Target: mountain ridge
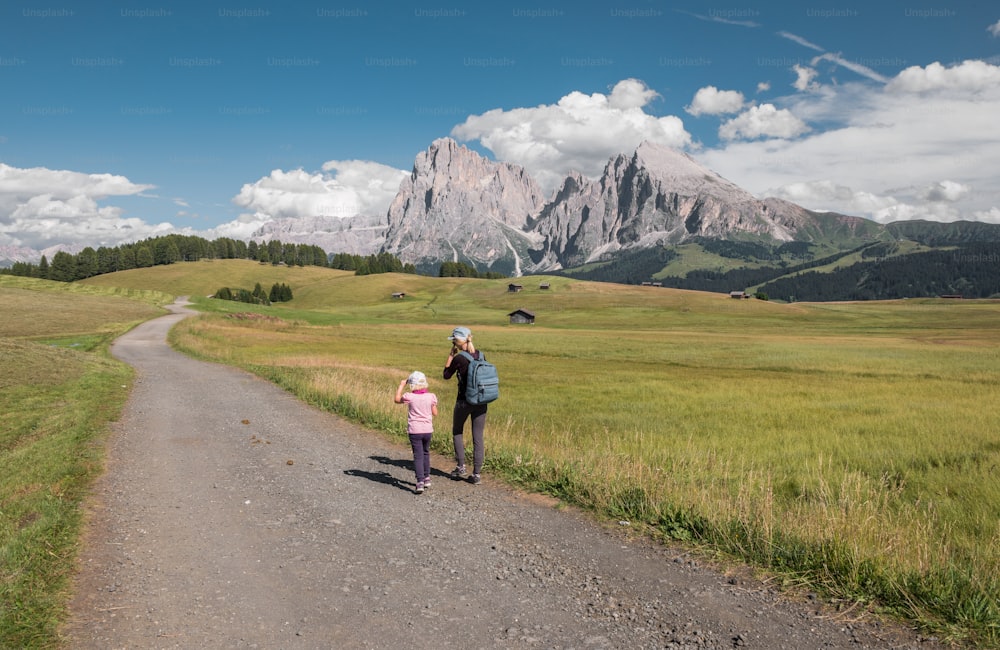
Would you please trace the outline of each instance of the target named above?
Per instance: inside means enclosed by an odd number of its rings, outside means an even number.
[[[623,251],[680,243],[699,237],[760,239],[774,242],[826,240],[830,226],[854,228],[862,238],[873,236],[873,230],[863,227],[864,218],[843,215],[817,219],[816,213],[781,199],[760,199],[702,165],[686,153],[643,141],[633,152],[611,155],[600,177],[593,179],[571,172],[549,198],[542,197],[538,184],[518,165],[491,161],[448,138],[441,138],[417,156],[411,175],[404,180],[389,210],[386,242],[381,250],[425,270],[444,260],[462,261],[483,269],[515,274],[554,271],[596,261]]]
[[[443,261],[463,262],[480,270],[514,275],[561,272],[596,264],[611,265],[647,250],[647,261],[669,257],[664,250],[690,243],[711,241],[752,242],[777,251],[793,243],[816,259],[875,243],[907,240],[933,246],[1000,240],[1000,226],[979,222],[946,223],[910,221],[882,225],[868,219],[831,212],[816,212],[778,198],[758,198],[698,162],[686,153],[644,141],[631,152],[610,156],[600,176],[592,179],[571,171],[548,196],[523,167],[488,159],[449,138],[440,138],[416,156],[411,173],[405,177],[385,214],[344,218],[319,215],[269,221],[251,234],[250,240],[316,245],[331,254],[370,255],[388,253],[426,273],[435,274]],[[22,247],[0,247],[0,265],[37,261],[42,255]],[[57,251],[81,247],[59,246],[42,251],[50,257]],[[638,279],[628,274],[609,274],[611,280]],[[666,261],[658,269],[650,267],[650,274],[665,275]],[[780,263],[796,265],[797,256]]]

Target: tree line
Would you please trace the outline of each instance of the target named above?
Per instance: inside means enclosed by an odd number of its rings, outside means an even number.
[[[39,263],[14,262],[11,267],[0,272],[13,275],[68,282],[114,272],[170,264],[181,261],[197,261],[207,259],[248,259],[277,265],[283,263],[289,266],[328,266],[328,255],[322,248],[314,245],[286,243],[276,239],[262,244],[254,241],[249,243],[229,238],[219,238],[211,241],[200,237],[171,234],[113,247],[85,248],[75,255],[61,251],[55,253],[51,262],[43,255]]]
[[[5,274],[66,282],[70,282],[108,273],[180,262],[219,259],[247,259],[275,265],[282,264],[289,266],[316,266],[352,271],[357,275],[392,273],[418,274],[416,267],[410,263],[405,264],[390,253],[371,254],[367,256],[343,253],[329,255],[321,248],[315,245],[286,243],[276,240],[263,243],[242,241],[229,238],[219,238],[211,241],[200,237],[171,234],[113,247],[85,248],[75,255],[61,251],[54,254],[51,262],[43,255],[39,263],[15,262],[10,268],[0,269],[0,273]],[[495,272],[480,272],[474,267],[464,263],[444,262],[439,269],[439,277],[503,278],[508,276]],[[248,297],[257,300],[252,292],[246,292]]]
[[[414,264],[404,264],[397,258],[391,254],[387,253],[372,254],[367,256],[343,253],[335,253],[330,259],[329,267],[334,269],[354,271],[356,275],[364,275],[395,272],[399,273],[418,274]]]
[[[510,277],[505,274],[491,271],[480,271],[475,267],[463,262],[443,262],[439,268],[438,277],[463,277],[489,279],[500,279]]]

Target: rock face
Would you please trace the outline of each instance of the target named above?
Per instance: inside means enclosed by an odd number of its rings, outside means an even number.
[[[695,237],[719,238],[750,237],[774,241],[811,240],[824,230],[814,214],[796,205],[776,199],[761,200],[699,164],[685,154],[645,142],[630,155],[620,154],[609,160],[600,179],[590,180],[578,174],[568,176],[550,200],[544,200],[539,186],[517,165],[493,162],[449,139],[440,139],[417,157],[411,176],[403,182],[388,212],[388,229],[383,250],[419,267],[436,265],[445,260],[461,261],[511,274],[546,271],[579,265],[623,250],[679,243]]]
[[[385,216],[371,216],[360,215],[349,218],[322,216],[282,219],[268,222],[251,235],[251,239],[260,242],[278,240],[285,243],[306,244],[318,246],[328,252],[367,256],[380,250],[385,243],[386,225]]]
[[[450,139],[439,139],[417,157],[410,177],[404,180],[388,211],[388,227],[383,250],[418,266],[438,265],[443,261],[458,261],[517,275],[528,248],[539,239],[528,228],[531,217],[539,212],[545,203],[541,187],[517,165],[493,162]]]
[[[31,263],[36,264],[40,261],[41,254],[37,251],[28,247],[18,246],[0,246],[0,268],[8,267],[15,263]]]

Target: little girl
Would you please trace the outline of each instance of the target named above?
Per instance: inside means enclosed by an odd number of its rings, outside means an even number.
[[[407,429],[414,457],[414,468],[416,480],[415,493],[419,494],[430,487],[430,444],[433,431],[433,417],[438,415],[437,398],[435,394],[428,391],[428,382],[423,372],[415,371],[406,379],[402,380],[397,388],[394,400],[397,404],[408,404],[408,425]],[[412,392],[403,392],[408,383]]]

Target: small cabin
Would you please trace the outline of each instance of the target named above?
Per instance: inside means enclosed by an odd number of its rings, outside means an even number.
[[[512,293],[516,293],[521,291],[522,289],[523,291],[523,285],[510,283],[508,286],[508,292]]]
[[[747,299],[751,296],[747,292],[743,291],[731,291],[729,294],[730,298],[735,299]]]
[[[535,319],[535,315],[533,312],[523,309],[518,309],[508,314],[509,318],[510,324],[534,324]]]
[[[395,292],[391,295],[393,299],[400,299],[405,298],[406,294],[405,292]]]
[[[539,289],[542,290],[549,290],[550,288],[550,283],[546,282],[539,284]]]

